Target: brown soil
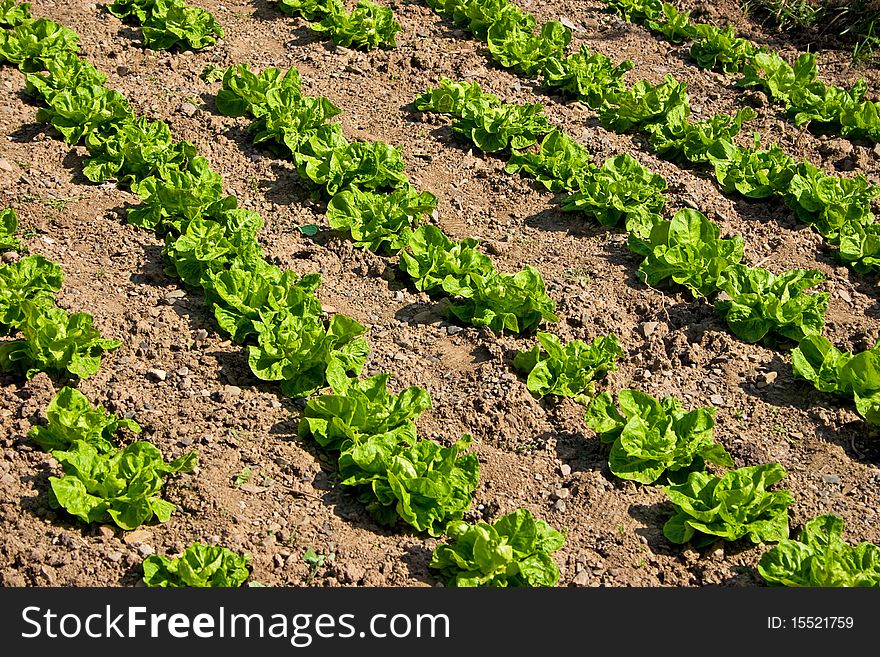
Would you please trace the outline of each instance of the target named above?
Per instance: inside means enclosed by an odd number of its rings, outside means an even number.
[[[284,17],[264,0],[197,1],[215,14],[227,32],[222,44],[198,54],[145,52],[137,33],[91,2],[39,0],[33,9],[79,32],[85,56],[110,75],[110,85],[124,93],[138,111],[169,122],[176,137],[191,140],[226,181],[226,190],[266,219],[261,241],[271,261],[300,272],[322,271],[321,301],[367,324],[372,353],[367,372],[390,371],[395,389],[421,384],[431,392],[435,406],[418,422],[421,435],[447,442],[469,432],[482,466],[471,520],[492,519],[523,506],[568,534],[565,547],[554,554],[562,571],[560,586],[646,586],[759,585],[755,567],[765,547],[720,543],[702,553],[672,545],[661,534],[671,508],[661,489],[620,482],[607,471],[607,451],[583,422],[583,408],[571,401],[535,401],[510,369],[511,356],[534,341],[448,326],[431,300],[407,286],[391,261],[363,252],[325,230],[312,240],[296,230],[300,224],[326,224],[320,207],[309,200],[288,163],[249,143],[245,120],[221,117],[212,109],[216,88],[198,77],[206,65],[297,66],[309,93],[326,95],[344,109],[342,120],[348,136],[401,145],[413,183],[439,197],[439,224],[451,236],[482,239],[504,272],[530,264],[542,271],[562,321],[550,328],[566,340],[616,332],[630,355],[600,389],[640,388],[658,396],[672,394],[690,406],[717,405],[717,436],[741,466],[777,461],[790,472],[784,483],[793,492],[792,527],[826,511],[843,516],[848,540],[880,543],[877,504],[880,481],[877,437],[848,406],[793,378],[787,353],[737,341],[707,304],[645,287],[634,275],[637,264],[622,235],[555,209],[554,197],[523,178],[503,174],[503,162],[455,142],[445,118],[420,115],[409,109],[414,96],[443,77],[472,79],[511,102],[543,102],[552,120],[584,143],[599,160],[628,151],[669,181],[672,206],[695,205],[746,242],[746,263],[772,269],[819,268],[831,297],[826,335],[853,348],[871,347],[880,332],[877,277],[861,277],[837,265],[816,236],[778,202],[748,202],[724,197],[708,177],[654,158],[638,136],[617,136],[600,128],[593,113],[491,65],[484,47],[419,2],[391,3],[403,29],[396,50],[360,53],[319,41],[302,21]],[[269,585],[423,586],[437,583],[427,565],[436,540],[377,526],[359,504],[335,487],[332,469],[295,433],[301,405],[249,374],[245,350],[220,338],[202,296],[185,292],[163,270],[160,240],[124,222],[124,208],[136,198],[109,185],[92,186],[80,175],[84,148],[70,148],[34,119],[18,70],[0,67],[0,131],[7,136],[0,150],[0,206],[17,208],[30,250],[62,263],[66,278],[58,303],[71,311],[89,310],[104,335],[124,342],[80,388],[92,400],[142,423],[146,437],[171,457],[196,448],[201,462],[197,474],[174,477],[164,495],[179,507],[169,522],[126,533],[104,526],[83,526],[46,506],[47,479],[58,466],[25,437],[62,382],[0,378],[0,583],[7,585],[134,586],[145,553],[175,554],[197,539],[253,554],[253,580]],[[879,150],[793,128],[778,111],[733,87],[731,78],[695,69],[682,48],[669,45],[603,11],[598,0],[538,1],[527,6],[542,20],[564,16],[578,26],[575,38],[618,59],[633,58],[636,76],[658,81],[668,71],[687,81],[696,115],[734,110],[747,97],[760,106],[751,130],[830,171],[855,169],[880,183]],[[879,89],[877,71],[850,69],[846,52],[822,57],[821,75],[841,85],[867,74],[872,96]],[[792,47],[745,20],[733,2],[716,3],[714,18],[733,21],[747,36],[793,53]],[[308,547],[333,558],[313,573],[301,557]],[[256,476],[237,488],[232,478],[246,467]],[[759,384],[767,371],[779,374],[771,385]]]

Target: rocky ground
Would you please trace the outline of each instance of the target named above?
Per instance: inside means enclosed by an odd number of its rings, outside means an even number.
[[[513,355],[534,342],[448,324],[436,303],[407,285],[390,260],[360,251],[325,229],[307,238],[297,226],[325,223],[322,208],[309,199],[290,164],[249,143],[246,120],[223,117],[212,106],[219,85],[199,78],[206,66],[298,67],[308,93],[325,95],[345,110],[341,119],[350,138],[386,141],[402,147],[413,184],[439,197],[439,224],[453,238],[478,237],[504,272],[529,264],[542,271],[561,318],[551,329],[566,340],[616,332],[629,355],[599,389],[636,387],[657,396],[676,395],[689,407],[712,404],[718,408],[716,435],[741,467],[775,460],[787,468],[793,528],[819,513],[832,512],[846,519],[848,540],[880,542],[878,442],[851,407],[794,378],[786,351],[745,344],[730,334],[708,304],[643,286],[623,234],[558,211],[553,195],[503,171],[504,161],[475,152],[453,139],[447,120],[413,112],[413,97],[443,77],[472,79],[510,102],[543,102],[552,120],[586,145],[598,161],[626,151],[667,178],[673,207],[697,206],[730,233],[744,236],[746,262],[778,271],[795,267],[820,269],[831,294],[826,336],[853,349],[870,347],[880,332],[877,280],[838,267],[817,236],[780,203],[727,199],[706,175],[657,159],[639,137],[603,131],[592,112],[493,66],[484,47],[420,2],[390,2],[403,28],[395,50],[361,53],[322,42],[303,21],[282,16],[268,1],[196,0],[216,15],[227,35],[214,48],[193,54],[145,51],[138,33],[91,2],[37,0],[32,9],[79,32],[84,55],[102,69],[139,112],[168,121],[176,137],[192,141],[245,207],[259,211],[267,223],[259,238],[271,261],[301,273],[322,271],[321,302],[366,324],[372,351],[367,373],[390,371],[396,391],[415,384],[429,389],[435,406],[418,422],[421,435],[447,442],[470,433],[482,468],[471,520],[492,519],[523,506],[567,534],[566,546],[554,554],[562,572],[560,586],[760,586],[755,566],[765,547],[719,543],[703,552],[672,545],[661,534],[671,506],[660,489],[618,481],[607,470],[607,450],[583,423],[583,408],[571,401],[535,401],[510,367]],[[66,280],[58,304],[71,311],[89,311],[104,335],[124,342],[80,388],[93,401],[136,420],[168,457],[198,449],[199,469],[169,481],[164,496],[179,507],[169,522],[126,533],[104,526],[83,526],[47,506],[47,479],[58,466],[25,437],[63,381],[0,377],[0,583],[7,586],[130,586],[139,582],[144,555],[177,553],[197,539],[251,553],[254,581],[277,586],[428,586],[438,582],[426,566],[436,541],[402,531],[379,528],[357,502],[337,489],[331,465],[295,434],[301,405],[250,375],[243,348],[222,340],[201,296],[184,290],[163,271],[160,240],[124,222],[125,208],[137,198],[110,185],[92,185],[80,175],[84,149],[69,147],[35,118],[19,71],[6,65],[0,78],[0,206],[17,208],[28,248],[62,264]],[[685,52],[604,11],[598,0],[521,3],[543,20],[563,17],[575,27],[575,41],[636,64],[629,78],[659,81],[667,71],[686,81],[697,117],[753,103],[759,114],[751,129],[831,172],[861,172],[880,184],[880,150],[799,130],[759,95],[733,88],[731,78],[694,68]],[[791,54],[814,46],[770,34],[744,18],[735,3],[702,3],[702,19],[733,22],[746,36]],[[853,69],[846,52],[829,51],[820,58],[823,79],[845,85],[864,75],[876,100],[879,78],[875,69]],[[324,566],[312,567],[301,558],[307,548],[326,556]],[[253,476],[237,486],[235,476],[248,468]]]

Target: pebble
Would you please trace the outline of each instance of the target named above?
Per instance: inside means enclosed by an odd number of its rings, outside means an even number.
[[[576,586],[589,586],[590,580],[590,573],[586,569],[579,572],[572,580],[572,584]]]
[[[145,557],[149,556],[155,553],[154,548],[149,545],[145,544],[141,544],[138,548],[138,552]]]
[[[849,292],[845,289],[839,289],[838,292],[838,296],[844,301],[848,303],[852,303],[852,298]]]
[[[567,488],[559,488],[551,493],[551,499],[556,500],[561,500],[566,499],[570,497],[570,490]]]
[[[562,476],[566,476],[566,477],[570,475],[572,470],[570,465],[566,464],[564,464],[560,466],[560,472]]]
[[[197,341],[205,340],[208,336],[207,330],[203,329],[197,329],[194,334],[194,339]]]
[[[122,552],[115,550],[111,550],[106,553],[107,559],[113,562],[119,562],[124,556]]]
[[[840,476],[833,474],[825,474],[822,478],[824,483],[829,484],[840,484]]]
[[[710,401],[713,405],[718,406],[723,406],[724,404],[724,398],[720,395],[715,394],[710,397]]]
[[[654,333],[659,325],[659,323],[654,321],[649,321],[651,322],[646,322],[641,325],[642,332],[645,338],[650,337],[650,335]]]
[[[138,545],[144,543],[152,538],[152,532],[145,530],[136,530],[125,533],[123,537],[123,542],[128,545]]]
[[[242,391],[240,387],[233,385],[226,385],[223,389],[224,394],[231,397],[236,397],[241,395]]]
[[[16,262],[20,259],[20,255],[14,251],[10,251],[2,254],[2,262],[8,264]]]
[[[449,325],[446,329],[447,334],[451,336],[459,333],[463,331],[463,327],[458,326],[454,325]]]
[[[11,172],[14,171],[14,167],[8,160],[4,158],[0,158],[0,170],[7,172]]]
[[[553,506],[554,510],[561,513],[565,512],[567,507],[565,501],[562,499],[557,499]]]
[[[394,297],[395,301],[403,301],[405,300],[405,296],[403,292],[401,291],[397,291],[394,293]]]
[[[167,377],[167,372],[160,369],[152,368],[147,371],[148,376],[152,378],[157,381],[165,381]]]
[[[180,112],[185,115],[190,117],[194,115],[197,109],[192,103],[186,102],[180,106]]]

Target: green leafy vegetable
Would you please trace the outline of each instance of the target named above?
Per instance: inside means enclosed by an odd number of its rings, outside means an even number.
[[[747,342],[756,343],[771,333],[799,342],[804,336],[820,334],[824,324],[829,297],[827,292],[804,294],[805,290],[826,280],[820,271],[794,269],[775,275],[763,268],[752,268],[739,264],[733,264],[720,273],[717,286],[729,296],[730,300],[716,300],[715,309],[723,315],[733,333]]]
[[[792,352],[792,361],[794,373],[812,383],[820,391],[833,393],[855,399],[857,412],[870,424],[880,424],[880,341],[871,349],[856,353],[841,351],[820,335],[805,336]]]
[[[470,505],[479,477],[478,458],[472,454],[460,455],[471,443],[470,436],[464,436],[449,447],[443,447],[436,443],[423,440],[409,443],[400,440],[400,432],[392,432],[384,434],[373,435],[349,445],[339,456],[339,473],[344,487],[353,487],[355,494],[380,524],[390,525],[402,520],[419,531],[438,537],[450,521],[459,520]]]
[[[353,443],[361,442],[369,436],[383,434],[404,428],[411,441],[415,441],[415,428],[411,423],[431,406],[431,398],[426,390],[413,386],[395,396],[387,391],[388,373],[381,373],[362,381],[352,381],[335,365],[328,368],[327,377],[334,393],[309,399],[298,429],[302,437],[311,436],[320,445],[328,450],[341,451]]]
[[[15,210],[10,208],[0,211],[0,253],[7,251],[17,251],[21,249],[20,241],[14,237],[18,227],[18,220]]]
[[[558,21],[550,21],[542,25],[538,35],[532,34],[532,29],[524,27],[514,14],[507,13],[501,15],[489,28],[487,35],[488,48],[493,58],[502,66],[526,75],[534,75],[540,72],[548,58],[554,57],[560,59],[571,40],[571,31]]]
[[[583,184],[584,180],[595,173],[596,167],[591,164],[591,158],[586,148],[558,129],[554,129],[543,138],[538,153],[513,150],[505,168],[506,173],[524,172],[532,176],[548,189],[555,192],[576,190]]]
[[[389,48],[397,47],[395,34],[403,29],[395,19],[391,9],[377,5],[369,0],[359,0],[354,10],[348,15],[339,5],[331,7],[330,12],[317,23],[311,26],[313,30],[327,33],[334,42],[343,46],[370,50],[378,47]]]
[[[578,51],[565,57],[551,55],[544,62],[544,82],[546,86],[558,88],[574,96],[585,103],[589,107],[595,110],[603,106],[607,100],[626,91],[624,75],[635,66],[630,59],[615,65],[612,60],[602,53],[592,53],[583,43]]]
[[[29,255],[14,263],[0,267],[0,334],[22,327],[26,321],[23,302],[27,300],[40,307],[54,305],[54,294],[61,289],[63,274],[60,266],[38,255]]]
[[[527,509],[519,509],[490,524],[483,522],[472,525],[462,522],[451,522],[446,530],[451,543],[437,546],[428,567],[439,570],[446,586],[463,587],[489,586],[494,587],[551,587],[556,585],[560,577],[559,568],[550,554],[564,545],[565,536],[541,520],[534,519]]]
[[[685,84],[680,82],[668,73],[660,84],[653,85],[644,80],[640,80],[629,89],[609,97],[599,110],[599,116],[603,126],[620,133],[625,132],[635,126],[642,126],[649,123],[661,121],[674,107],[689,104]]]
[[[28,379],[42,371],[57,374],[66,372],[82,378],[93,375],[99,368],[103,352],[115,349],[122,343],[115,340],[104,339],[92,325],[93,317],[86,313],[68,314],[63,310],[54,306],[26,299],[21,302],[23,321],[20,327],[24,338],[0,343],[0,371],[22,371]]]
[[[144,583],[147,587],[240,587],[249,577],[248,565],[251,559],[249,554],[241,555],[224,547],[205,545],[197,542],[185,549],[180,557],[170,559],[159,555],[150,555],[143,561]]]
[[[77,35],[73,31],[45,18],[23,20],[11,30],[0,30],[0,62],[5,61],[15,64],[24,72],[33,72],[45,69],[48,62],[64,52],[78,52],[79,48]]]
[[[155,50],[167,50],[176,45],[197,50],[214,44],[217,38],[224,36],[223,29],[211,13],[201,8],[189,5],[183,0],[117,0],[107,8],[114,15],[120,18],[128,18],[142,25],[144,45]]]
[[[628,154],[621,154],[605,161],[602,166],[589,175],[585,177],[578,191],[563,200],[562,209],[566,211],[581,211],[593,216],[603,225],[616,225],[623,219],[627,222],[627,230],[637,230],[636,224],[640,226],[653,224],[653,220],[645,217],[661,212],[666,200],[662,193],[666,188],[666,180],[660,176],[653,173]],[[635,224],[630,225],[630,217],[635,217]]]
[[[113,436],[119,428],[125,428],[134,433],[141,433],[141,428],[134,420],[122,419],[110,413],[102,406],[93,407],[87,398],[76,389],[64,386],[46,408],[47,425],[33,427],[27,435],[42,449],[49,452],[69,450],[78,441],[82,441],[94,447],[98,454],[106,454],[114,451]]]
[[[696,297],[710,296],[719,290],[719,280],[723,271],[742,260],[744,247],[742,238],[735,236],[730,239],[720,239],[720,228],[696,210],[684,209],[677,212],[671,221],[657,221],[646,239],[631,235],[629,241],[630,249],[646,258],[639,267],[639,277],[652,287],[668,280],[685,287]]]
[[[361,373],[369,349],[366,342],[362,337],[367,328],[345,315],[335,315],[327,328],[313,317],[297,315],[293,312],[279,312],[252,322],[258,336],[258,346],[249,346],[249,364],[255,375],[264,380],[281,381],[281,393],[291,397],[304,397],[324,387],[328,366],[337,363],[347,372]]]
[[[540,136],[549,133],[552,129],[544,112],[543,106],[539,104],[525,104],[521,105],[505,104],[490,107],[467,104],[461,117],[452,123],[453,131],[463,135],[487,154],[508,149],[524,149],[536,143]]]
[[[77,440],[68,451],[54,451],[53,456],[60,462],[65,477],[49,477],[51,489],[48,503],[54,508],[62,508],[85,523],[98,522],[112,522],[126,530],[134,529],[155,517],[160,523],[169,520],[175,506],[159,497],[165,474],[190,471],[197,464],[196,452],[191,452],[167,464],[158,449],[149,442],[135,442],[112,454],[100,454],[94,445]]]
[[[759,574],[770,584],[799,587],[880,587],[880,547],[867,541],[853,547],[841,538],[845,523],[841,518],[830,514],[819,516],[807,522],[797,540],[782,539],[779,543],[763,555],[758,566]]]
[[[310,274],[300,277],[292,270],[283,270],[258,258],[251,264],[236,258],[227,269],[216,271],[208,269],[205,273],[203,282],[207,300],[214,305],[214,313],[220,328],[228,334],[235,343],[242,343],[250,336],[257,334],[254,323],[275,313],[284,312],[294,314],[320,323],[322,310],[320,302],[314,294],[321,281],[321,274]]]
[[[666,397],[660,401],[649,395],[635,390],[622,390],[618,395],[619,412],[614,405],[610,393],[603,393],[592,401],[586,412],[586,423],[600,435],[603,442],[612,444],[608,465],[612,473],[621,478],[647,484],[656,483],[664,474],[671,480],[680,481],[683,475],[704,469],[706,462],[722,466],[733,467],[733,461],[724,447],[714,442],[713,434],[715,409],[710,407],[699,408],[685,413],[680,402],[672,397]]]
[[[787,490],[767,491],[768,487],[782,480],[787,473],[779,464],[771,463],[728,471],[721,477],[699,472],[691,472],[686,483],[664,487],[665,492],[676,508],[676,512],[663,527],[664,535],[673,543],[691,543],[696,547],[705,547],[720,538],[731,542],[746,537],[753,543],[780,541],[787,538],[789,531],[787,509],[795,500]]]
[[[536,336],[540,344],[527,351],[517,353],[513,361],[514,369],[526,375],[528,389],[537,396],[542,397],[549,394],[571,397],[575,397],[585,393],[590,397],[593,392],[593,381],[603,377],[610,371],[616,370],[618,358],[625,357],[626,353],[621,347],[616,336],[610,335],[597,337],[589,344],[579,340],[573,340],[563,346],[559,338],[549,333],[538,332]]]
[[[327,221],[333,229],[348,233],[356,246],[378,253],[396,253],[408,244],[413,230],[436,208],[437,198],[428,192],[417,192],[408,184],[388,194],[362,191],[354,186],[333,196],[327,207]]]

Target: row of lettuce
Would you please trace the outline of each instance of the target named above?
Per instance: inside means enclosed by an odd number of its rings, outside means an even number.
[[[778,198],[794,211],[799,220],[812,226],[835,251],[841,262],[859,272],[880,270],[880,229],[871,210],[871,201],[880,194],[880,188],[869,183],[862,174],[852,178],[829,176],[807,161],[796,161],[776,145],[763,149],[757,135],[752,146],[738,146],[734,139],[746,121],[755,117],[755,111],[747,107],[732,115],[719,114],[700,121],[693,121],[685,84],[668,74],[656,85],[641,79],[628,87],[624,77],[634,67],[630,59],[616,65],[611,59],[582,45],[577,52],[565,54],[573,34],[560,22],[550,21],[537,28],[535,17],[507,0],[428,0],[431,7],[487,42],[490,55],[497,64],[529,77],[542,76],[544,85],[569,95],[596,111],[604,128],[620,133],[636,130],[646,134],[656,154],[674,162],[710,167],[724,193],[751,199]],[[527,129],[535,110],[516,118]],[[486,151],[498,150],[491,138],[478,145]]]
[[[416,438],[413,420],[431,404],[426,392],[415,387],[395,396],[386,392],[387,375],[378,375],[364,381],[352,380],[344,358],[334,359],[323,372],[315,390],[324,386],[324,376],[335,394],[314,398],[308,402],[300,430],[304,436],[312,436],[325,449],[339,452],[340,473],[380,521],[395,522],[401,517],[418,530],[437,535],[445,530],[453,542],[437,548],[431,564],[443,572],[448,582],[462,585],[552,585],[558,580],[558,570],[549,554],[562,544],[562,536],[521,509],[491,525],[480,523],[474,525],[448,520],[461,516],[469,505],[476,484],[477,464],[473,455],[458,456],[465,440],[448,449]],[[757,529],[741,532],[731,524],[731,513],[761,515],[766,495],[777,501],[773,509],[777,512],[791,503],[789,499],[764,489],[781,478],[779,466],[760,466],[756,469],[739,469],[722,477],[712,477],[701,470],[705,461],[728,466],[732,465],[726,451],[711,442],[711,421],[706,441],[705,412],[702,416],[702,430],[681,431],[681,441],[674,430],[663,437],[674,442],[666,454],[654,449],[654,464],[646,467],[637,465],[651,443],[633,439],[625,430],[629,422],[613,409],[608,394],[598,397],[587,412],[593,427],[614,445],[611,460],[613,473],[641,472],[637,477],[628,477],[650,484],[666,472],[690,471],[687,482],[681,485],[690,487],[677,492],[673,486],[666,488],[670,497],[679,505],[678,515],[665,528],[670,539],[685,542],[697,533],[734,540],[752,531],[758,540],[780,540],[781,534],[759,533]],[[560,381],[569,381],[568,389],[583,392],[582,384],[612,368],[619,346],[609,338],[589,346],[572,343],[564,347],[549,334],[538,334],[545,349],[537,348],[518,357],[518,367],[528,374],[529,387],[537,391],[543,385],[552,395],[566,387]],[[359,165],[351,168],[352,159],[361,164],[364,157],[350,156],[351,147],[338,130],[327,126],[329,135],[321,138],[332,143],[330,157],[316,158],[314,150],[303,155],[298,145],[303,133],[283,134],[280,142],[298,144],[288,148],[295,158],[300,153],[297,164],[305,172],[311,164],[330,195],[326,180],[344,181],[353,169],[364,173]],[[149,200],[163,194],[165,199],[178,199],[185,184],[163,189],[163,179],[148,175],[144,180],[152,180],[144,194],[139,190],[138,176],[132,174],[129,185],[143,196],[146,202],[133,211],[136,223],[179,236],[185,233],[184,225],[174,226],[175,208],[165,208],[160,202],[150,207]],[[152,564],[149,570],[167,574],[192,561],[210,560],[214,564],[232,563],[241,572],[241,562],[209,552],[205,546],[194,546],[181,562]],[[238,306],[232,317],[218,314],[218,321],[231,336],[242,326],[245,333],[238,336],[242,341],[250,335],[248,325],[259,323],[265,318],[249,319],[247,311]],[[726,500],[724,490],[736,489],[730,500],[744,497],[741,489],[748,488],[752,493],[742,509],[726,508],[707,522],[705,510],[700,510],[705,502],[717,512],[720,507],[714,490]],[[592,375],[584,377],[582,366],[560,377],[557,371],[568,355],[591,353]],[[169,257],[184,281],[201,285],[209,298],[212,289],[203,282],[205,264],[180,268],[173,255]],[[418,448],[419,458],[399,459],[401,443]],[[626,390],[619,395],[619,403],[626,414],[626,401],[639,393]],[[115,177],[125,181],[125,158],[118,159]],[[175,144],[176,156],[196,159],[192,153],[181,155],[187,148]],[[685,415],[677,405],[669,405],[667,416]],[[241,68],[228,72],[228,80],[241,79]],[[350,182],[332,187],[335,199],[341,187],[343,194]],[[357,182],[373,180],[377,177],[373,169]],[[219,203],[219,180],[217,194],[210,195],[210,206]],[[198,171],[200,181],[208,175],[206,165]],[[230,102],[244,97],[237,93],[226,98]],[[781,521],[779,512],[773,517],[779,531]],[[388,468],[388,460],[406,467]],[[173,577],[157,580],[173,586]],[[443,244],[443,251],[455,250],[452,244]],[[183,271],[197,276],[187,281]],[[494,327],[499,332],[505,329],[503,322]],[[321,104],[322,99],[307,99],[308,102]],[[436,490],[448,484],[440,497]],[[291,73],[273,79],[293,78]],[[419,469],[425,462],[430,464],[426,470]],[[212,257],[225,258],[226,251]],[[372,465],[384,472],[370,471]],[[228,232],[216,234],[228,239]],[[416,479],[419,485],[406,487]],[[319,182],[311,175],[303,178]],[[377,144],[357,148],[376,148]],[[194,585],[189,581],[180,580],[185,585]],[[233,84],[223,85],[228,92]]]
[[[427,391],[414,387],[395,397],[386,390],[387,374],[357,380],[369,353],[362,324],[340,314],[327,321],[315,293],[320,275],[299,276],[266,262],[255,236],[262,223],[257,214],[238,208],[235,197],[222,195],[222,180],[188,142],[173,142],[168,124],[137,117],[121,94],[105,87],[106,76],[77,56],[77,35],[46,19],[31,19],[24,11],[15,26],[6,25],[0,55],[26,73],[27,90],[42,106],[37,117],[55,126],[68,143],[84,143],[90,154],[83,173],[94,182],[113,179],[137,193],[143,202],[130,210],[129,222],[164,235],[168,270],[187,285],[202,288],[222,330],[238,343],[248,343],[250,368],[261,379],[278,381],[284,395],[302,398],[329,386],[333,393],[309,399],[301,430],[337,458],[342,488],[352,490],[382,524],[405,522],[417,531],[439,537],[454,520],[456,538],[448,549],[472,567],[443,566],[452,580],[551,585],[558,580],[559,570],[546,551],[560,546],[564,537],[522,509],[492,524],[463,525],[460,521],[471,504],[480,473],[477,456],[462,453],[472,441],[466,435],[448,447],[417,437],[414,419],[431,404]],[[173,507],[158,496],[164,475],[192,468],[194,453],[166,464],[154,447],[140,441],[118,450],[109,442],[120,421],[65,388],[48,412],[50,433],[62,411],[68,414],[66,441],[42,440],[62,466],[65,476],[52,481],[51,501],[86,522],[113,522],[125,530],[152,519],[167,520]],[[375,153],[353,145],[341,170],[334,149],[314,156],[312,166],[343,178],[379,190],[405,181],[399,152],[391,157],[401,166],[374,169]],[[488,324],[520,324],[516,314],[481,309],[480,302],[492,307],[495,298],[461,299]],[[506,299],[506,285],[517,286],[492,268],[472,284]],[[488,564],[472,551],[475,533],[496,533],[489,543],[497,553]],[[188,557],[220,563],[233,562],[195,545]],[[510,531],[516,532],[515,549],[510,551]],[[164,564],[155,572],[170,573],[174,568]],[[174,580],[159,578],[167,586]]]
[[[554,335],[538,332],[540,346],[516,356],[513,366],[527,376],[527,386],[536,395],[569,396],[588,404],[585,422],[610,447],[609,468],[615,476],[647,485],[666,482],[664,490],[677,509],[663,530],[671,542],[704,546],[720,539],[780,543],[763,555],[758,569],[767,582],[794,585],[880,585],[876,546],[866,542],[852,549],[840,539],[842,520],[824,515],[807,523],[799,542],[789,540],[787,508],[794,502],[789,492],[766,490],[787,474],[778,464],[739,468],[718,476],[705,473],[706,463],[732,469],[732,457],[713,438],[715,408],[700,408],[687,413],[673,396],[658,400],[637,390],[619,391],[616,404],[608,392],[594,397],[592,381],[614,368],[617,344],[608,336],[589,345],[575,340],[563,346]],[[507,172],[526,172],[551,190],[574,192],[561,201],[565,209],[586,211],[605,225],[623,222],[629,232],[629,247],[643,258],[638,277],[652,285],[682,286],[696,297],[713,298],[722,290],[730,299],[714,302],[733,332],[745,341],[801,340],[794,352],[796,372],[815,381],[811,368],[817,346],[828,342],[821,338],[827,295],[803,295],[805,289],[823,280],[819,272],[796,270],[774,277],[769,271],[739,265],[743,249],[742,238],[720,239],[720,229],[695,210],[679,210],[670,221],[662,219],[664,181],[626,155],[611,159],[601,167],[592,166],[587,150],[558,129],[552,129],[537,105],[505,105],[474,83],[445,81],[416,99],[416,109],[455,115],[454,132],[490,151],[510,150]],[[864,376],[874,370],[879,351],[864,352],[845,372],[850,381],[861,380],[859,409],[869,421],[876,421],[877,381]],[[848,359],[841,355],[836,361],[842,367]],[[833,547],[822,557],[823,544]]]
[[[812,128],[854,139],[864,139],[875,143],[880,141],[880,103],[866,100],[867,84],[861,79],[848,89],[833,85],[827,85],[818,78],[816,53],[803,53],[791,64],[766,46],[758,46],[745,38],[737,36],[732,26],[723,27],[690,21],[690,11],[680,12],[673,6],[660,0],[603,0],[608,6],[625,19],[645,26],[648,30],[675,44],[690,42],[690,56],[698,67],[721,71],[729,75],[744,73],[736,85],[746,88],[761,88],[771,101],[782,106],[798,127],[810,124]]]

